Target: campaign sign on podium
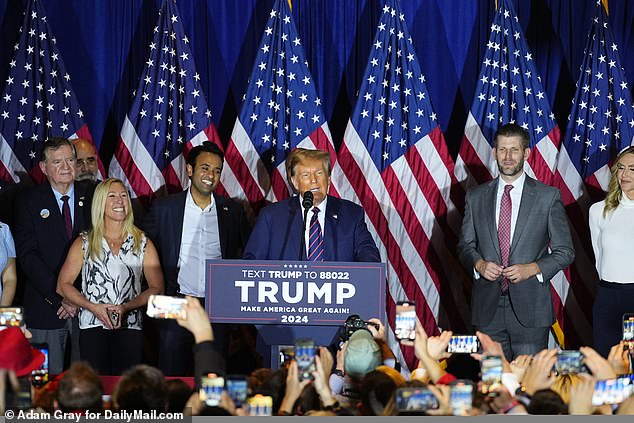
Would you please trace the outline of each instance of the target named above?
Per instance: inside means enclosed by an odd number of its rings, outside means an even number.
[[[376,317],[383,320],[385,312],[385,263],[347,262],[269,261],[234,260],[207,260],[206,307],[211,323],[247,323],[259,325],[324,326],[341,326],[349,315],[357,314],[366,319]]]

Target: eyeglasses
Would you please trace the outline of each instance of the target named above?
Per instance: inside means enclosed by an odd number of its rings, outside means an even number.
[[[96,162],[97,161],[95,157],[90,157],[86,159],[76,159],[76,165],[79,166],[83,166],[84,164],[89,165],[94,165]]]

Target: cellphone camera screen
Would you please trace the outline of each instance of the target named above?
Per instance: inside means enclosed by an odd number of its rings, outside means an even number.
[[[23,309],[20,307],[0,307],[0,327],[18,327],[23,325]]]
[[[501,385],[503,368],[502,370],[502,362],[501,357],[498,356],[484,357],[481,364],[482,393],[489,396],[493,396],[497,395],[494,391],[497,387]]]
[[[634,314],[626,313],[623,317],[623,339],[625,342],[625,347],[630,350],[634,350]]]
[[[232,379],[234,378],[228,378],[225,383],[225,385],[227,392],[232,399],[236,407],[242,407],[246,400],[247,396],[248,387],[246,378]]]
[[[612,379],[596,381],[595,390],[592,399],[592,405],[597,406],[605,404],[619,404],[629,397],[634,391],[634,385],[633,374]]]
[[[578,351],[560,351],[557,355],[557,360],[555,364],[555,372],[559,375],[564,375],[582,373],[587,373],[587,369],[583,363],[583,355]]]
[[[312,372],[316,370],[315,359],[315,345],[313,340],[303,341],[299,340],[295,346],[295,359],[297,363],[300,380],[313,379]]]
[[[411,341],[415,340],[416,314],[415,305],[411,303],[400,303],[396,305],[395,337],[400,340]]]
[[[263,396],[259,394],[247,399],[247,411],[250,416],[271,416],[272,414],[273,401],[271,396]]]
[[[42,365],[39,369],[32,371],[31,376],[31,383],[35,386],[42,386],[46,384],[49,380],[49,375],[48,371],[49,367],[49,352],[47,344],[33,344],[33,348],[34,347],[41,351],[44,355],[45,359]]]
[[[147,315],[154,318],[171,319],[184,318],[185,316],[184,304],[188,301],[184,298],[174,297],[159,295],[151,295],[148,300],[147,311]]]
[[[458,335],[456,336],[452,336],[450,340],[447,348],[447,352],[454,353],[475,353],[479,351],[479,341],[476,335]]]
[[[207,377],[201,377],[201,387],[199,393],[199,397],[200,401],[205,403],[207,406],[214,407],[219,405],[221,400],[222,392],[224,388],[224,377],[215,377],[215,375],[210,375]]]
[[[473,385],[470,383],[459,382],[451,386],[450,401],[454,416],[464,416],[468,415],[469,411],[472,407],[473,401]]]
[[[396,395],[396,404],[399,412],[424,412],[427,410],[439,408],[439,403],[436,397],[430,390],[422,388],[402,388],[397,390]]]

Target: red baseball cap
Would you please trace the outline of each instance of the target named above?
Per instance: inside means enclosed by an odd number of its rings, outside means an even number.
[[[20,328],[16,327],[9,327],[0,331],[0,369],[13,370],[18,377],[29,375],[32,371],[41,367],[45,359],[44,353],[32,347]]]

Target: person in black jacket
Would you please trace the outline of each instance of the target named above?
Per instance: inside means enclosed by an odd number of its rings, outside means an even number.
[[[206,285],[204,266],[206,259],[240,259],[248,237],[249,227],[241,205],[214,192],[220,180],[224,157],[219,147],[207,141],[191,149],[187,157],[187,172],[191,182],[190,187],[184,191],[155,201],[144,220],[142,228],[155,245],[158,251],[165,279],[165,295],[189,296],[196,297],[203,305]],[[194,339],[170,319],[159,322],[160,343],[159,348],[158,367],[168,376],[191,376],[193,369],[191,350]],[[216,336],[214,347],[224,355],[228,355],[229,329],[226,324],[214,324]]]
[[[72,143],[67,138],[50,138],[43,143],[39,166],[47,181],[30,189],[20,192],[16,201],[14,237],[18,261],[25,275],[24,307],[26,324],[33,334],[32,343],[47,343],[49,347],[49,373],[60,374],[63,370],[66,341],[70,332],[76,324],[77,307],[57,294],[56,289],[58,274],[74,239],[80,232],[91,228],[91,204],[94,187],[84,181],[75,181],[75,171],[76,151]]]

